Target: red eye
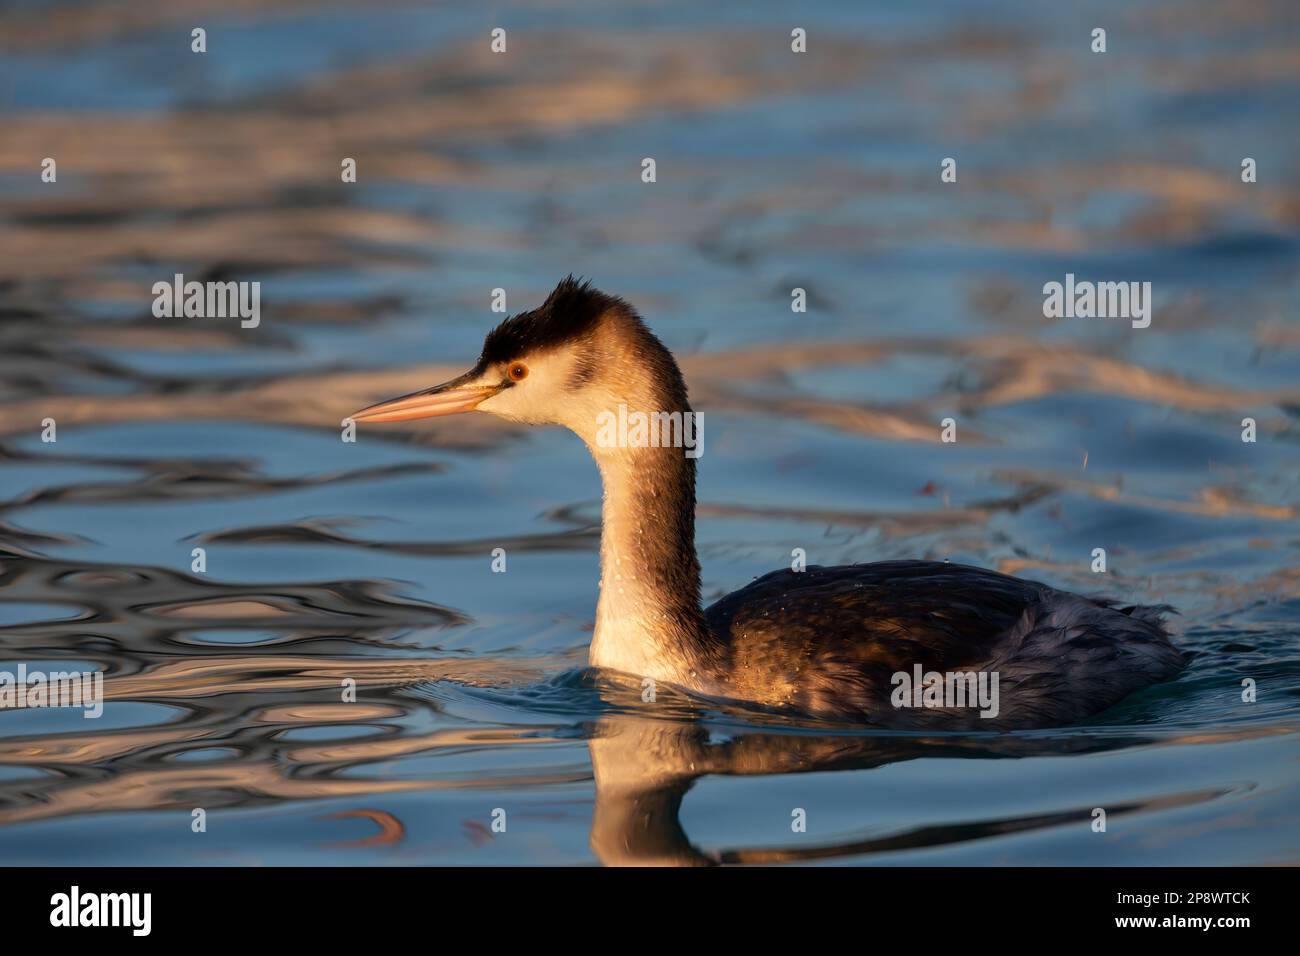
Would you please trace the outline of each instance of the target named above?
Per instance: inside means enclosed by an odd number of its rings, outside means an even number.
[[[510,379],[517,382],[522,380],[528,376],[528,367],[521,363],[515,363],[508,369],[508,375]]]

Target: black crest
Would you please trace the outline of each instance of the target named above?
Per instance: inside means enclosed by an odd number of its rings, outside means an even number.
[[[585,338],[595,327],[603,315],[613,309],[628,310],[628,306],[619,298],[607,295],[593,288],[589,282],[576,280],[571,274],[560,282],[539,308],[518,314],[505,320],[486,337],[480,362],[486,364],[506,362],[532,352],[563,346]]]

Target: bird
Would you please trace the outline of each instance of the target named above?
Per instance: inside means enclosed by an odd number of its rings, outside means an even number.
[[[700,565],[695,543],[697,449],[687,448],[677,420],[696,421],[683,376],[673,356],[628,302],[569,274],[537,308],[508,317],[487,334],[475,366],[451,381],[372,405],[350,416],[357,423],[403,422],[470,412],[486,413],[520,424],[565,426],[585,443],[599,470],[603,487],[599,594],[588,658],[591,668],[640,680],[643,686],[668,685],[693,698],[730,702],[795,719],[899,729],[1000,731],[1069,725],[1098,714],[1139,690],[1175,678],[1188,659],[1169,638],[1167,605],[1124,605],[1108,598],[1083,596],[991,570],[946,561],[899,560],[773,571],[703,608]],[[651,437],[646,428],[612,428],[611,424],[650,420],[665,426]]]

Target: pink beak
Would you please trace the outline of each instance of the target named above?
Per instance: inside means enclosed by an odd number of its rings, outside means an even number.
[[[505,385],[462,385],[464,381],[477,376],[472,372],[446,383],[373,405],[353,414],[351,418],[357,422],[397,422],[450,415],[472,411],[483,401],[502,390]]]

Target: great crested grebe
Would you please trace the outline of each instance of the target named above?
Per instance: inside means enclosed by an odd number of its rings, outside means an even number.
[[[1138,689],[1169,679],[1183,667],[1184,655],[1171,644],[1161,620],[1168,607],[1121,607],[975,567],[921,560],[774,571],[702,610],[699,561],[695,549],[695,459],[682,448],[611,442],[607,426],[613,414],[691,413],[686,387],[675,360],[628,303],[568,277],[559,284],[540,308],[510,317],[488,334],[476,366],[449,382],[366,408],[352,416],[356,422],[397,422],[478,410],[520,423],[565,425],[586,443],[600,470],[604,489],[600,592],[589,656],[590,665],[667,683],[697,695],[741,701],[828,719],[906,728],[1005,729],[1055,725],[1077,721],[1105,709]],[[913,674],[935,675],[962,697],[911,695],[902,690]],[[977,675],[991,676],[997,704],[979,709],[964,697]]]

